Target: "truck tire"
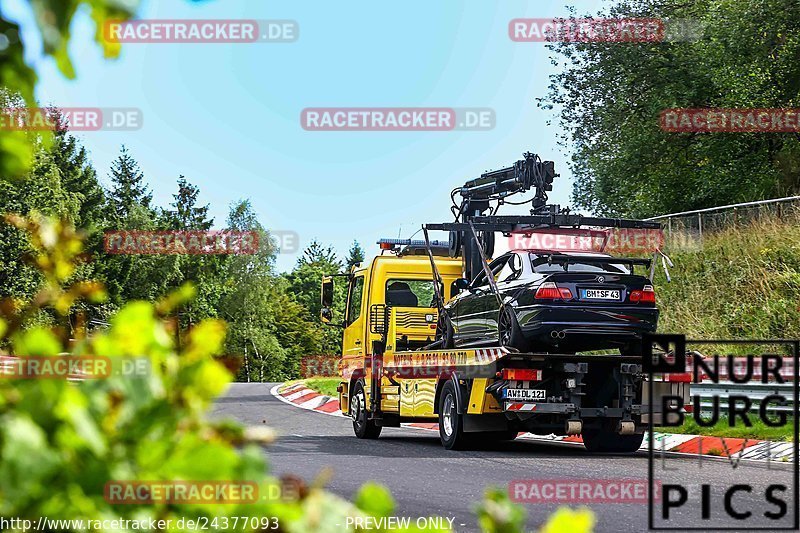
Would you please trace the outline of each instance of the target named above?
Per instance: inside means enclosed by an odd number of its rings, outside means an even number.
[[[586,429],[582,434],[584,446],[588,451],[593,452],[620,453],[634,453],[640,448],[644,438],[644,434],[620,435],[605,425],[601,428]]]
[[[442,387],[442,389],[439,400],[439,430],[441,442],[444,448],[450,450],[464,449],[468,443],[468,439],[463,430],[463,416],[458,413],[457,397],[454,384],[452,380],[448,380]]]
[[[358,380],[354,387],[354,391],[350,406],[351,416],[353,420],[353,427],[355,435],[360,439],[377,439],[381,433],[382,427],[375,424],[375,422],[368,419],[368,412],[366,408],[366,396],[364,390],[364,384],[363,380]]]

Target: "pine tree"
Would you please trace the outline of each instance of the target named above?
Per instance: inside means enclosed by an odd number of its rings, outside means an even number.
[[[112,188],[109,195],[113,212],[111,218],[117,220],[126,220],[143,208],[149,211],[152,195],[144,182],[144,177],[137,163],[123,144],[119,156],[112,164],[111,172]]]
[[[297,264],[298,268],[305,265],[319,267],[326,271],[332,270],[337,271],[342,266],[340,261],[337,258],[335,252],[331,246],[324,247],[315,239],[303,252],[302,256],[298,259]]]
[[[62,187],[67,191],[76,195],[80,205],[75,217],[76,226],[84,229],[100,225],[103,217],[103,211],[106,201],[105,193],[98,180],[96,172],[89,160],[88,153],[69,132],[66,128],[55,128],[53,136],[53,143],[49,150],[51,160],[60,173]],[[52,119],[61,124],[62,120],[58,111],[54,109]]]
[[[346,272],[350,272],[350,269],[355,265],[363,262],[365,258],[364,250],[361,247],[357,240],[354,240],[349,252],[348,258],[346,260]]]
[[[174,229],[191,230],[207,230],[211,228],[213,224],[213,219],[208,219],[209,204],[200,207],[196,207],[199,188],[189,183],[182,174],[178,180],[178,193],[173,195],[175,200],[171,205],[175,210],[167,210],[167,218],[170,224]]]

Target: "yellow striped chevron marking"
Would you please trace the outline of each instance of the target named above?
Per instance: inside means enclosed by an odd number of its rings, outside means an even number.
[[[456,366],[485,366],[501,358],[510,352],[504,348],[488,348],[484,349],[448,350],[426,350],[402,352],[387,352],[384,357],[384,367],[389,369],[414,368],[427,368],[431,370],[443,369],[450,370]]]

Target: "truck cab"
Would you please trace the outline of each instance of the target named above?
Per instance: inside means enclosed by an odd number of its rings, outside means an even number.
[[[350,398],[352,390],[358,380],[363,379],[369,384],[368,362],[376,350],[385,351],[384,340],[389,316],[393,311],[395,319],[392,350],[413,350],[422,348],[435,341],[438,322],[438,314],[435,300],[434,277],[430,260],[418,243],[400,248],[396,246],[384,248],[389,252],[375,257],[368,265],[357,265],[343,277],[347,280],[346,302],[343,320],[338,326],[343,327],[342,356],[340,364],[342,379],[340,386],[340,403],[343,414],[350,414]],[[456,290],[454,282],[462,276],[462,263],[460,259],[448,257],[442,245],[432,247],[435,262],[443,283],[442,292],[445,300],[450,300]],[[334,277],[323,278],[322,319],[324,323],[332,323],[333,289]],[[412,384],[407,380],[399,386],[397,404],[402,390],[404,410],[410,413],[415,410],[413,398],[406,399],[404,388],[419,388],[419,383]],[[392,383],[386,379],[385,386],[392,387]]]

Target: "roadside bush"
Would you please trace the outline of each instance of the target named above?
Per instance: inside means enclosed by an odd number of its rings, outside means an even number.
[[[265,500],[252,504],[182,504],[112,505],[104,499],[104,486],[108,480],[247,480],[256,482],[262,495],[281,482],[268,475],[262,450],[258,445],[269,441],[272,433],[264,427],[246,428],[227,422],[208,421],[204,416],[214,398],[224,391],[232,376],[213,356],[223,345],[226,324],[217,320],[204,320],[189,332],[180,352],[176,348],[164,317],[193,294],[187,287],[157,303],[133,302],[123,307],[113,318],[109,329],[69,344],[64,323],[72,303],[81,298],[103,299],[102,287],[87,282],[67,285],[81,252],[81,240],[69,226],[43,219],[29,220],[11,217],[14,224],[30,233],[35,253],[30,259],[43,274],[44,284],[30,303],[3,302],[0,334],[10,353],[18,356],[101,355],[118,362],[125,358],[146,359],[149,372],[134,376],[112,375],[107,379],[86,379],[79,382],[55,379],[0,379],[0,516],[36,520],[43,515],[52,520],[155,519],[174,520],[168,530],[179,531],[177,519],[238,517],[241,521],[274,516],[284,531],[324,530],[327,523],[343,522],[345,515],[364,515],[357,507],[314,486],[304,487],[297,498]],[[52,310],[56,318],[54,327],[21,328],[25,318],[42,309]],[[78,531],[89,529],[74,522],[47,529]],[[262,529],[248,525],[243,531]]]

